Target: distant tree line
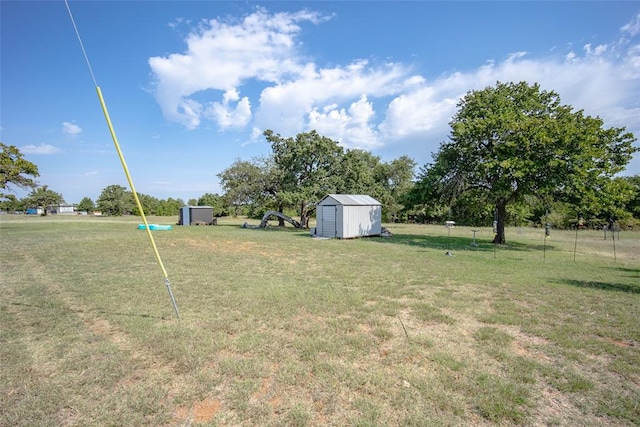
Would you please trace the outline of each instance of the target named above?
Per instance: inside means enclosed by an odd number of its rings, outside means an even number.
[[[89,207],[92,203],[90,199],[86,198],[78,205],[79,210],[85,202],[88,210],[98,210],[104,215],[118,216],[130,214],[140,216],[140,213],[131,191],[120,185],[111,185],[103,189],[95,204],[95,207]],[[164,216],[170,216],[177,215],[180,208],[186,205],[182,199],[178,198],[159,199],[155,197],[141,193],[138,193],[139,200],[145,215]],[[216,194],[206,193],[198,199],[192,199],[187,203],[194,206],[209,206],[213,207],[215,216],[222,216],[227,214],[224,201],[221,197]]]

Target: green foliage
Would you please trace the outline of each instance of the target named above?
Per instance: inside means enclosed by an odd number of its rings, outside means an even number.
[[[630,184],[632,192],[631,196],[626,203],[625,210],[631,213],[634,218],[640,220],[640,175],[634,175],[636,176],[626,177],[622,178]]]
[[[160,216],[167,216],[178,215],[180,208],[185,205],[184,200],[178,199],[169,198],[165,200],[160,200],[156,211],[152,214]]]
[[[97,202],[97,209],[102,211],[106,215],[121,216],[119,215],[131,214],[139,216],[141,215],[132,193],[124,187],[117,185],[112,185],[104,188]],[[155,197],[141,193],[137,193],[139,202],[146,215],[165,216],[171,216],[178,215],[180,208],[185,205],[184,200],[171,198],[161,200]]]
[[[382,189],[378,180],[376,172],[380,164],[380,158],[364,150],[355,149],[353,150],[346,150],[341,160],[339,167],[339,175],[341,178],[338,183],[336,191],[341,194],[368,194],[374,197],[382,193]]]
[[[37,184],[33,178],[38,177],[39,173],[38,169],[36,165],[24,159],[22,154],[17,147],[0,142],[0,147],[2,151],[0,151],[0,190],[4,190],[10,189],[10,184],[20,188],[35,188]],[[0,199],[5,198],[15,199],[14,195],[6,194],[2,191],[0,194]]]
[[[279,190],[277,197],[281,205],[298,207],[301,225],[306,228],[308,215],[308,204],[317,201],[325,195],[336,191],[339,181],[338,173],[343,153],[342,149],[337,142],[318,134],[315,130],[305,133],[300,133],[294,138],[284,138],[270,130],[265,130],[264,135],[272,149],[274,162],[277,168],[277,181]]]
[[[374,189],[371,193],[373,197],[378,199],[384,205],[383,214],[383,221],[395,222],[400,219],[401,213],[405,208],[404,199],[413,186],[414,170],[416,166],[415,161],[407,156],[404,155],[399,158],[395,159],[388,163],[381,163],[374,169],[375,173],[375,184]]]
[[[124,187],[120,185],[111,185],[103,189],[97,201],[97,209],[101,211],[105,215],[120,216],[134,211],[135,204],[131,193]]]
[[[46,216],[47,210],[49,206],[57,205],[65,202],[61,194],[48,189],[48,186],[44,185],[33,190],[26,198],[25,203],[31,207],[42,207]]]
[[[384,204],[383,221],[393,221],[399,218],[404,208],[404,197],[413,184],[415,162],[405,155],[388,163],[381,162],[380,158],[362,150],[343,150],[336,142],[313,131],[285,138],[268,130],[263,134],[273,149],[269,157],[245,161],[237,159],[231,166],[218,175],[225,193],[224,198],[237,216],[242,206],[250,217],[261,217],[266,210],[274,209],[284,213],[289,209],[301,218],[301,223],[305,225],[314,208],[316,202],[329,193],[354,194],[369,194]]]
[[[222,197],[217,194],[206,193],[197,200],[197,206],[209,206],[213,208],[213,215],[217,217],[226,215],[227,211],[226,206],[227,206],[226,202]]]
[[[10,195],[5,199],[0,199],[0,210],[8,212],[23,211],[26,209],[25,203],[25,199],[20,200]]]
[[[84,197],[78,204],[77,206],[77,210],[80,211],[92,212],[94,209],[95,205],[92,199],[88,197]]]
[[[452,129],[449,141],[443,142],[435,156],[435,164],[422,171],[425,182],[418,185],[419,189],[426,190],[424,196],[438,196],[439,200],[451,203],[468,191],[482,192],[495,209],[498,223],[496,243],[504,243],[504,229],[507,213],[507,206],[522,200],[526,195],[534,195],[552,200],[569,202],[583,212],[612,211],[625,200],[620,191],[612,190],[612,177],[623,170],[636,150],[632,145],[636,138],[622,128],[603,128],[603,121],[573,110],[571,106],[562,105],[556,92],[541,90],[538,84],[497,82],[496,86],[470,92],[458,103],[458,111],[450,123]]]
[[[146,215],[155,215],[159,208],[160,204],[160,200],[152,196],[147,195],[142,193],[138,193],[138,198],[143,210]],[[139,216],[141,215],[138,208],[134,203],[132,211],[133,214]],[[128,193],[131,194],[132,199],[133,197],[132,193]]]
[[[243,206],[253,206],[259,204],[266,194],[272,196],[276,195],[275,191],[276,185],[272,185],[274,174],[271,160],[263,158],[259,158],[251,161],[244,161],[237,158],[233,164],[218,175],[228,204],[232,208],[235,215],[239,215],[239,210]]]

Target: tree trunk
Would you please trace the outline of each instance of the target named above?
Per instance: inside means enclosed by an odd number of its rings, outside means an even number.
[[[305,201],[301,202],[300,211],[300,227],[303,228],[307,228],[308,220],[307,215],[307,211]]]
[[[285,226],[285,222],[283,218],[278,217],[278,225],[279,227],[283,227]],[[282,205],[280,205],[278,211],[283,214],[284,214],[284,206]]]
[[[505,230],[506,208],[506,201],[500,200],[496,202],[496,230],[493,242],[495,244],[506,244],[505,235]]]

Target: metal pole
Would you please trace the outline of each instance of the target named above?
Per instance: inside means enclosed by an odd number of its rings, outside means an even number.
[[[171,285],[169,279],[165,276],[164,282],[167,288],[170,298],[172,302],[175,313],[178,319],[180,317],[176,301],[172,292]]]
[[[580,224],[576,223],[576,230],[574,246],[574,261],[576,261],[576,255],[577,245],[578,235],[579,225]]]

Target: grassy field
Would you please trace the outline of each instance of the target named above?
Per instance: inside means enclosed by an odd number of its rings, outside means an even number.
[[[507,229],[508,246],[493,247],[491,229],[477,231],[477,247],[471,246],[473,235],[470,228],[388,224],[393,237],[339,241],[315,239],[290,227],[255,230],[239,228],[245,219],[222,219],[216,227],[183,227],[153,232],[182,316],[177,320],[146,233],[136,229],[139,218],[28,217],[0,216],[0,426],[186,426],[190,425],[341,426],[419,426],[498,425],[619,426],[640,425],[640,233],[622,232],[619,240],[605,240],[598,231],[555,231],[546,242],[540,229]],[[150,222],[173,224],[176,218],[150,218]]]

